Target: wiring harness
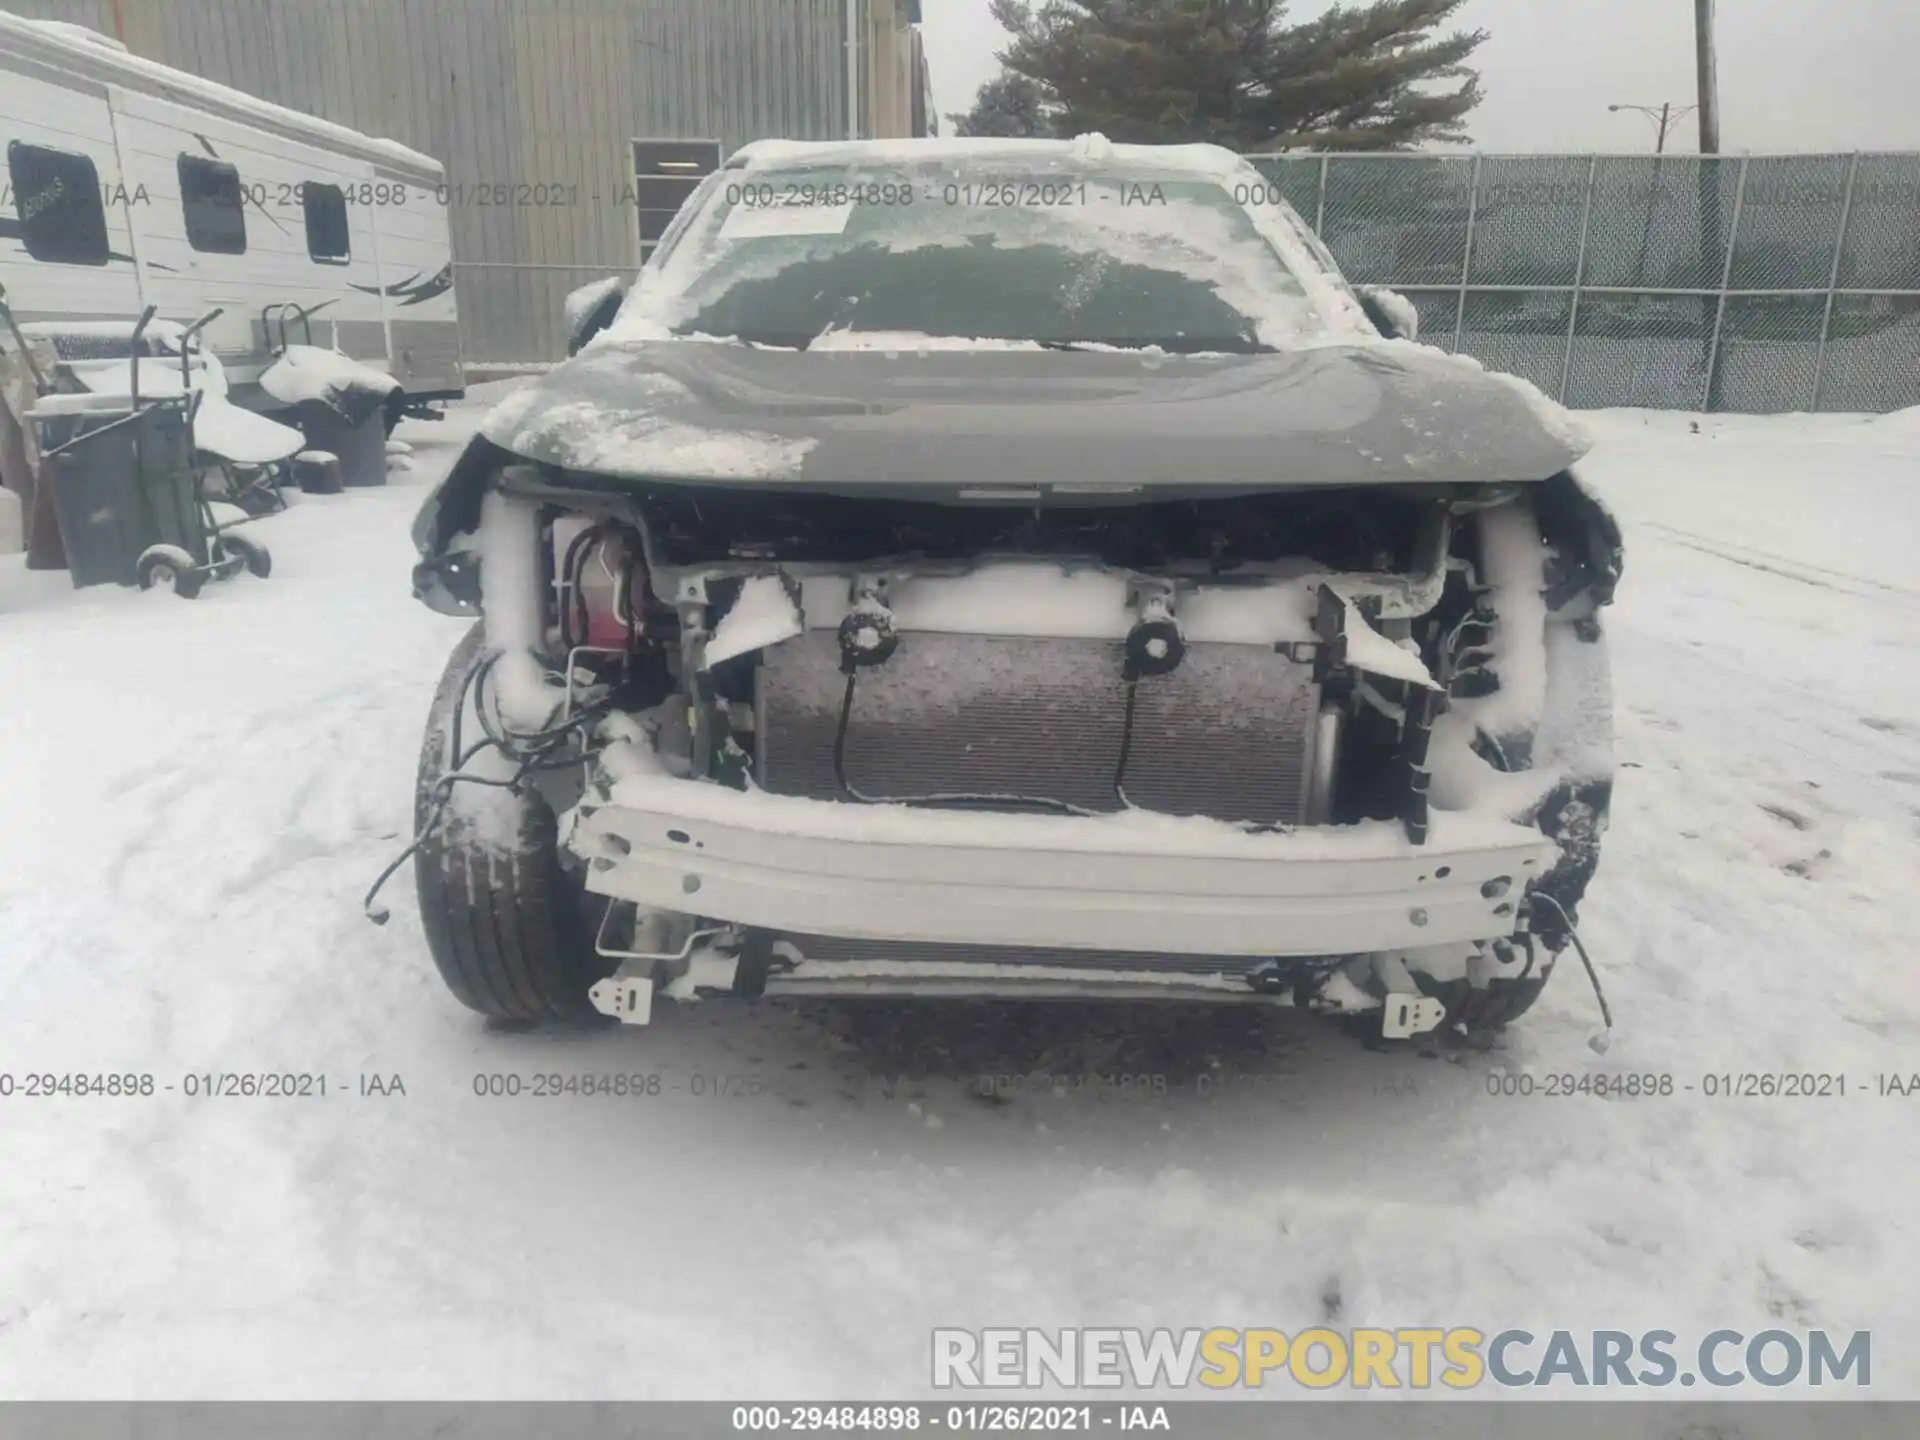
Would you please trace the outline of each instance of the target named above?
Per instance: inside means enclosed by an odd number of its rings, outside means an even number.
[[[595,751],[588,741],[589,731],[613,706],[611,692],[534,730],[514,730],[499,713],[497,696],[488,682],[500,657],[498,653],[488,656],[469,676],[451,720],[449,749],[454,758],[452,766],[436,780],[429,794],[427,813],[410,843],[380,872],[362,903],[367,919],[384,926],[391,913],[377,898],[387,882],[408,859],[412,858],[441,825],[457,784],[468,784],[522,793],[530,777],[538,771],[560,770],[583,764]],[[471,773],[467,768],[476,757],[489,750],[495,750],[515,764],[514,772],[505,778]],[[470,700],[484,735],[463,748],[463,717]]]

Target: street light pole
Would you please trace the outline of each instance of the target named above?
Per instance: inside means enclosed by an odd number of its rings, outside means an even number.
[[[1677,107],[1670,101],[1657,106],[1626,104],[1608,105],[1611,113],[1630,111],[1649,117],[1657,124],[1655,161],[1649,187],[1647,211],[1634,274],[1634,285],[1646,284],[1646,270],[1662,187],[1662,160],[1667,140],[1675,123],[1696,107],[1691,106]]]
[[[1657,126],[1656,154],[1663,154],[1667,140],[1676,122],[1697,107],[1692,106],[1676,107],[1669,101],[1657,107],[1626,104],[1615,104],[1608,107],[1610,112],[1631,111],[1645,115],[1654,120]]]

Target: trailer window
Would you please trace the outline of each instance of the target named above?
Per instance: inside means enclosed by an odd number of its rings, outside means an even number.
[[[61,264],[104,265],[111,258],[101,188],[95,164],[88,156],[39,147],[16,141],[8,144],[8,172],[16,217],[15,226],[0,222],[0,227],[15,230],[32,259]]]
[[[243,254],[247,250],[243,194],[238,171],[232,164],[183,153],[178,157],[178,172],[186,234],[191,247],[198,251],[226,254]]]
[[[308,181],[301,186],[309,257],[317,263],[344,264],[350,260],[350,240],[345,195],[338,185]]]

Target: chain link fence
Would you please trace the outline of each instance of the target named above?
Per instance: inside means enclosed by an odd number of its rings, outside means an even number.
[[[1742,412],[1887,411],[1920,404],[1920,154],[1753,156],[1455,156],[1354,154],[1250,156],[1282,195],[1322,234],[1351,280],[1399,289],[1419,309],[1423,340],[1521,375],[1575,408],[1620,406]],[[574,287],[631,265],[455,262],[468,367],[480,372],[536,367],[564,355],[560,300]]]
[[[1423,340],[1524,376],[1569,405],[1750,412],[1887,411],[1920,404],[1920,154],[1751,156],[1458,156],[1343,154],[1250,156],[1285,198],[1320,232],[1352,281],[1399,289],[1420,311]]]

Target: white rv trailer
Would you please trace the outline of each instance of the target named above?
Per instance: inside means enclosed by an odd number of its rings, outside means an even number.
[[[27,20],[0,11],[0,139],[7,165],[0,202],[0,279],[17,319],[76,337],[110,337],[151,304],[161,319],[187,325],[217,306],[224,312],[201,335],[226,368],[236,401],[261,409],[274,405],[254,383],[285,342],[331,345],[399,380],[409,409],[464,392],[442,165],[431,157],[130,54],[118,41],[70,24]]]

